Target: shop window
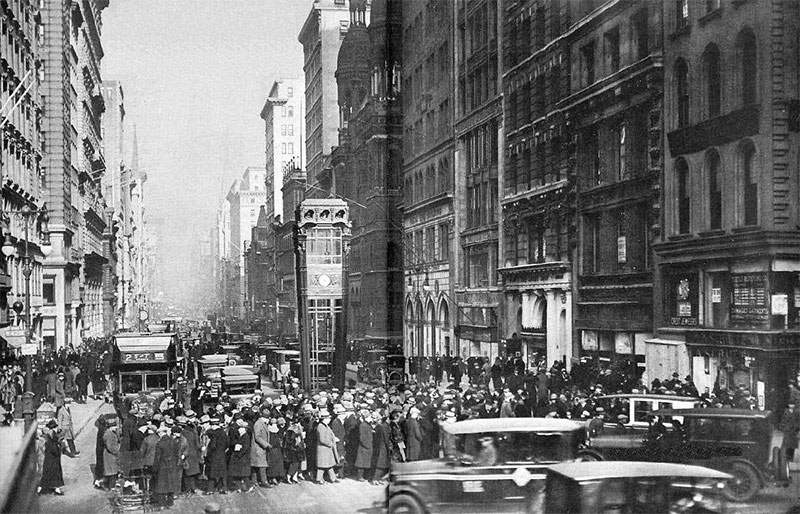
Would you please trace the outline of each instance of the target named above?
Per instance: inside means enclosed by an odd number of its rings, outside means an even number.
[[[666,309],[669,314],[669,322],[672,325],[685,326],[694,326],[698,324],[699,314],[699,309],[698,302],[699,298],[698,291],[698,276],[696,272],[672,275],[668,281],[669,291],[667,297],[669,304]]]
[[[713,230],[721,228],[722,212],[722,201],[720,163],[720,157],[718,152],[714,148],[707,153],[706,162],[709,185],[709,218],[710,228]]]
[[[729,324],[729,319],[731,287],[730,276],[729,272],[717,272],[708,274],[706,297],[707,304],[705,322],[706,326],[718,328],[726,328]]]
[[[767,279],[767,273],[745,273],[731,274],[731,295],[730,324],[743,327],[762,327],[767,325],[769,321],[769,313]]]
[[[800,301],[800,277],[797,273],[789,272],[773,272],[771,280],[770,311],[771,317],[771,327],[774,329],[789,329],[798,327],[798,307],[800,307],[796,302]]]

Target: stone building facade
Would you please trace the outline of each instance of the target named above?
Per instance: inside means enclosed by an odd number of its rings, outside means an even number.
[[[746,388],[758,397],[760,407],[778,408],[788,381],[797,379],[800,299],[800,262],[797,256],[799,208],[798,201],[798,97],[798,9],[790,2],[733,1],[685,2],[664,3],[664,153],[662,237],[656,246],[655,323],[658,338],[683,375],[691,375],[701,391],[706,387]]]
[[[407,2],[403,8],[403,187],[404,193],[403,206],[405,285],[404,337],[406,355],[425,356],[457,354],[452,317],[455,310],[454,288],[458,254],[454,247],[454,146],[453,127],[454,91],[453,67],[454,3],[448,1],[437,0],[426,2]]]

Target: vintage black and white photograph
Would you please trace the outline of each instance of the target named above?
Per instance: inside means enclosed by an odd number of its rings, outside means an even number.
[[[519,513],[530,514],[800,514],[800,38],[800,0],[0,0],[0,514],[200,513],[351,514]]]

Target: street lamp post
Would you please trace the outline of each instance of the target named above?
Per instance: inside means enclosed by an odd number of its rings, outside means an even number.
[[[11,239],[10,228],[10,217],[22,221],[24,232],[24,250],[22,271],[25,283],[25,345],[30,345],[32,337],[30,278],[33,270],[33,261],[29,255],[29,226],[32,221],[38,221],[41,234],[41,241],[40,250],[45,257],[49,255],[51,250],[48,225],[49,219],[46,205],[42,205],[41,209],[33,209],[26,204],[18,211],[4,213],[2,219],[5,235],[2,250],[3,255],[10,257],[16,253],[16,248]],[[34,396],[32,384],[32,355],[27,351],[25,362],[26,375],[25,380],[25,391],[23,395],[23,412],[26,430],[30,427],[33,421],[34,413],[33,402]],[[19,310],[15,309],[19,315]]]

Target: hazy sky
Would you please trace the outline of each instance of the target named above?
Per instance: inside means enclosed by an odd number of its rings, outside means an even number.
[[[103,80],[119,80],[124,87],[127,129],[130,137],[137,126],[140,162],[149,175],[146,190],[146,219],[164,221],[159,259],[164,264],[163,275],[172,279],[162,287],[166,292],[190,279],[188,261],[196,249],[196,239],[207,235],[214,224],[216,208],[233,181],[250,165],[265,166],[264,124],[259,115],[273,81],[279,77],[302,76],[302,48],[296,38],[314,1],[307,0],[113,0],[103,14],[102,38],[105,54],[102,63]],[[129,143],[125,158],[130,159]]]

